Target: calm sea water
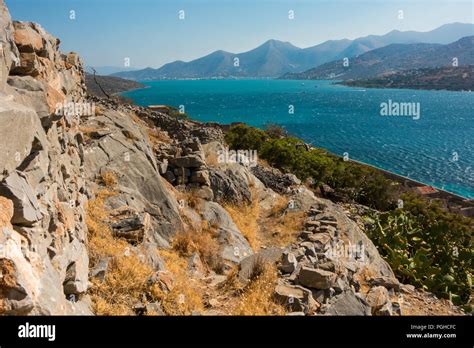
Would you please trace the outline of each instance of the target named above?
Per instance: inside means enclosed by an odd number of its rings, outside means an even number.
[[[336,85],[329,81],[247,80],[178,80],[144,82],[149,88],[123,93],[140,105],[163,104],[178,107],[183,104],[187,113],[196,120],[229,123],[239,121],[262,128],[268,123],[275,123],[283,126],[291,133],[318,147],[325,148],[338,155],[347,153],[349,157],[470,198],[474,198],[474,93],[460,92],[354,88]],[[411,102],[420,103],[420,116],[418,120],[405,116],[380,116],[380,104],[391,100],[395,102]]]

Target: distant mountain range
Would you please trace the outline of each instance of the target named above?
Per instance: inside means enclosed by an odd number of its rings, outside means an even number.
[[[474,34],[474,24],[453,23],[447,24],[428,32],[404,31],[394,30],[384,35],[372,35],[352,40],[345,39],[339,40],[330,40],[318,45],[306,48],[298,48],[290,43],[271,39],[253,50],[237,54],[220,50],[198,59],[189,62],[177,61],[167,64],[157,69],[149,68],[133,71],[124,71],[115,73],[112,75],[128,79],[136,80],[182,79],[191,78],[275,78],[285,74],[302,72],[329,62],[347,57],[352,58],[375,49],[396,43],[400,44],[421,43],[429,43],[446,44]]]
[[[397,72],[405,70],[435,67],[444,67],[453,66],[454,59],[461,66],[474,64],[474,36],[469,36],[452,43],[446,45],[425,43],[407,44],[392,44],[382,48],[375,49],[366,53],[349,60],[348,66],[344,66],[343,60],[336,60],[308,70],[301,73],[292,74],[290,73],[283,76],[284,79],[326,79],[349,80],[366,79]]]

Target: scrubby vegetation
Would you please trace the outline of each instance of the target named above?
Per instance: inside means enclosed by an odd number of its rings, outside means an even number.
[[[223,285],[222,290],[228,293],[230,303],[229,310],[231,315],[256,316],[271,315],[284,315],[285,311],[283,306],[274,299],[274,289],[278,280],[277,270],[275,266],[265,262],[261,259],[257,259],[252,270],[251,275],[247,284],[243,285],[239,282],[237,269],[229,274],[227,280]]]
[[[323,150],[310,147],[304,144],[302,140],[289,136],[283,131],[276,130],[274,126],[266,131],[240,124],[231,128],[226,135],[226,141],[232,149],[248,149],[257,150],[261,159],[286,172],[290,172],[307,181],[315,189],[326,183],[334,190],[338,199],[343,199],[365,205],[377,210],[377,214],[369,219],[369,236],[402,282],[409,283],[450,299],[457,304],[467,303],[472,287],[472,262],[473,256],[472,243],[473,220],[457,214],[452,214],[435,202],[431,202],[416,194],[402,194],[396,182],[388,179],[381,173],[374,169],[350,161],[346,161]],[[394,203],[401,198],[405,206],[399,209]]]
[[[393,184],[382,175],[375,170],[355,163],[349,162],[331,154],[324,150],[307,146],[303,141],[295,137],[287,136],[285,130],[277,131],[274,125],[266,131],[240,124],[231,128],[226,134],[226,141],[233,150],[246,149],[257,150],[260,158],[267,161],[270,165],[294,174],[302,180],[309,180],[314,188],[326,183],[346,197],[362,204],[378,209],[385,210],[393,206],[395,201]]]
[[[379,214],[374,218],[372,226],[368,231],[369,236],[389,263],[399,279],[403,282],[408,283],[427,290],[445,298],[449,298],[456,304],[461,304],[468,301],[472,285],[472,262],[474,254],[471,246],[472,230],[472,220],[459,215],[447,212],[435,202],[429,202],[425,199],[411,194],[406,194],[401,196],[404,202],[403,209],[397,209]]]
[[[223,260],[220,256],[220,247],[216,239],[217,237],[217,231],[211,226],[205,225],[200,231],[192,230],[177,234],[172,244],[173,250],[177,252],[180,257],[189,257],[196,252],[200,257],[205,266],[208,270],[212,270],[219,274],[223,272],[224,266]]]
[[[190,119],[189,115],[187,113],[183,112],[176,108],[171,106],[169,106],[169,115],[178,119],[185,120]]]
[[[91,267],[95,266],[102,258],[110,258],[108,270],[103,280],[92,278],[89,292],[92,300],[94,313],[98,315],[134,315],[133,306],[144,297],[152,301],[153,297],[152,288],[146,283],[152,273],[152,269],[141,262],[137,256],[130,252],[130,247],[126,241],[114,238],[111,230],[106,221],[108,213],[105,207],[105,200],[109,197],[116,194],[112,191],[105,189],[98,192],[95,199],[88,201],[86,222],[89,232],[89,252]]]

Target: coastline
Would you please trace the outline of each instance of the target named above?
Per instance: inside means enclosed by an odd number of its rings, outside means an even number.
[[[439,198],[462,205],[462,207],[468,208],[474,205],[474,199],[463,195],[459,193],[452,192],[437,186],[431,183],[427,183],[411,178],[405,176],[389,170],[381,168],[375,165],[363,162],[358,160],[350,159],[350,161],[372,168],[384,174],[384,176],[402,184],[407,187],[414,189],[418,187],[431,187],[436,189],[436,193],[425,194],[425,196],[432,198]],[[229,129],[232,124],[216,122],[205,122],[194,119],[191,114],[189,120],[197,124],[214,124],[220,127],[225,131]],[[338,158],[342,158],[341,156],[334,153],[327,148],[317,147]],[[359,88],[355,86],[346,86],[338,81],[332,85]],[[116,93],[119,95],[123,95],[133,100],[125,94],[132,90]],[[145,87],[134,89],[135,90],[147,89],[153,86],[145,85]],[[237,123],[248,124],[244,122],[235,122]],[[143,83],[143,80],[138,82]],[[450,92],[456,92],[455,90]],[[306,140],[302,139],[300,140],[304,141]]]

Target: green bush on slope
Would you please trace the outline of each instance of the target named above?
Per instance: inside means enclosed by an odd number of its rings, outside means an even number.
[[[370,238],[378,248],[381,254],[389,263],[397,276],[402,282],[409,283],[425,289],[445,298],[449,298],[456,304],[466,303],[469,299],[471,289],[472,261],[474,255],[471,244],[472,232],[472,220],[459,215],[447,212],[435,202],[429,202],[425,199],[412,194],[401,195],[405,208],[384,212],[377,216],[373,225],[367,232]]]
[[[225,140],[231,148],[237,150],[242,149],[257,150],[259,157],[265,160],[271,165],[284,171],[293,173],[302,180],[311,179],[314,187],[326,183],[349,198],[359,203],[381,210],[386,210],[394,205],[394,197],[391,182],[375,170],[353,163],[345,161],[321,149],[313,148],[307,149],[303,141],[294,137],[282,137],[285,131],[278,131],[274,125],[267,131],[241,124],[232,127],[225,135]]]

